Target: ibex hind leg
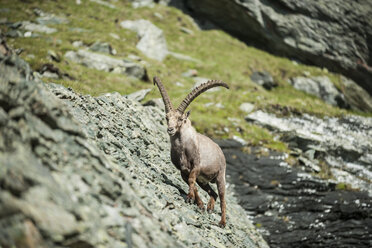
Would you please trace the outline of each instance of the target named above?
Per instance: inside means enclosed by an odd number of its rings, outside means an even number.
[[[226,211],[225,192],[225,171],[221,172],[216,181],[217,185],[218,192],[220,199],[221,215],[221,219],[219,223],[220,228],[221,227],[225,227],[226,223]]]
[[[207,210],[210,214],[214,209],[215,202],[217,199],[218,195],[216,193],[208,183],[204,184],[198,182],[198,184],[203,190],[207,192],[210,197],[210,199],[207,206]]]

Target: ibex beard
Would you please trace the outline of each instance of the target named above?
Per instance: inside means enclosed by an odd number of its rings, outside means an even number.
[[[218,226],[225,227],[226,223],[225,181],[226,163],[224,155],[220,147],[209,138],[197,132],[192,126],[189,117],[190,112],[184,112],[190,103],[200,94],[211,88],[219,86],[229,88],[227,84],[218,80],[210,80],[204,83],[192,90],[181,103],[177,109],[173,108],[169,97],[164,87],[159,78],[154,77],[154,84],[156,84],[161,94],[165,106],[166,118],[168,126],[167,131],[170,137],[171,147],[171,159],[173,164],[180,170],[182,178],[189,185],[189,191],[187,197],[187,202],[193,203],[195,202],[200,209],[204,210],[204,205],[198,194],[196,183],[207,192],[210,197],[207,207],[207,212],[212,212],[218,196],[220,197],[221,219]],[[213,190],[209,183],[217,183],[218,194]]]

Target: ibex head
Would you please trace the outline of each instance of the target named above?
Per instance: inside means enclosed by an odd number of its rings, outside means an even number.
[[[200,85],[192,90],[181,103],[177,109],[175,110],[172,105],[168,95],[163,85],[158,77],[154,77],[153,81],[158,87],[162,97],[165,106],[166,118],[168,126],[168,134],[173,137],[188,120],[188,118],[190,111],[184,113],[186,109],[193,100],[202,93],[211,88],[219,86],[222,86],[229,89],[229,86],[225,83],[221,81],[217,80],[210,80]]]

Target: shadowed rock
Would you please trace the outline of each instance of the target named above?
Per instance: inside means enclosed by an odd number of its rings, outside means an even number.
[[[353,79],[368,92],[372,93],[372,62],[371,58],[372,44],[371,40],[372,34],[372,23],[370,19],[372,12],[372,5],[369,0],[353,1],[342,1],[334,0],[321,2],[317,1],[273,0],[222,0],[218,1],[210,0],[201,1],[197,0],[186,0],[188,10],[204,19],[208,19],[222,28],[251,44],[255,44],[277,54],[296,58],[306,63],[313,64],[341,73]]]

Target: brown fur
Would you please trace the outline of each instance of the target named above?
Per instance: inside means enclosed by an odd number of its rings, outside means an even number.
[[[223,228],[226,224],[225,182],[225,176],[226,164],[224,155],[220,147],[209,138],[199,133],[193,128],[189,119],[189,112],[185,113],[183,112],[191,102],[195,98],[200,94],[210,88],[218,86],[223,86],[229,88],[226,84],[220,81],[209,81],[193,90],[183,101],[178,109],[174,110],[171,104],[168,96],[162,84],[159,79],[155,77],[154,84],[156,83],[162,95],[166,111],[166,116],[171,144],[171,159],[173,164],[181,171],[181,175],[183,179],[189,186],[189,191],[187,197],[187,201],[193,203],[195,201],[199,208],[204,210],[204,205],[198,194],[197,190],[196,183],[209,194],[210,198],[207,207],[208,212],[213,211],[217,195],[208,183],[212,182],[217,184],[218,194],[220,198],[221,218],[219,225]]]

